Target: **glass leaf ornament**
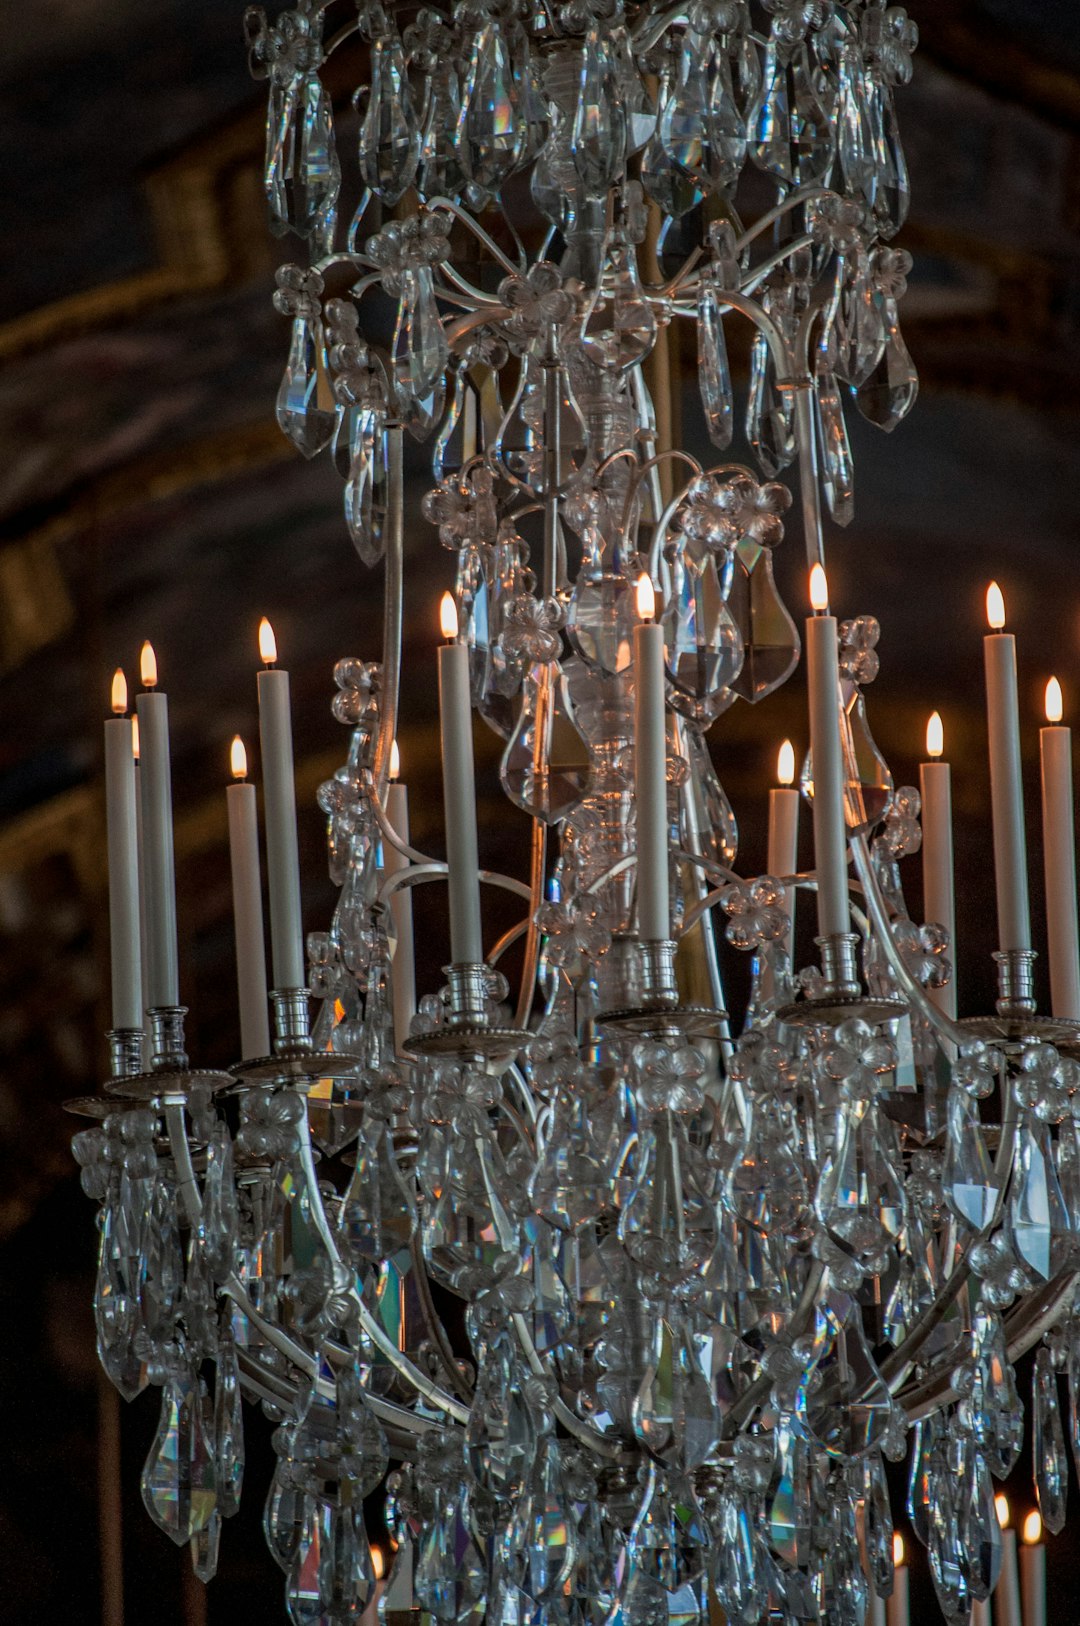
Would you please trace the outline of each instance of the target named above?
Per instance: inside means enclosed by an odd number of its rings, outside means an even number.
[[[449,358],[449,348],[434,296],[432,272],[429,266],[419,266],[402,274],[402,290],[393,342],[394,381],[398,407],[407,426],[419,437],[426,435],[435,425],[441,413],[445,394],[445,371]]]
[[[734,400],[718,290],[713,279],[704,279],[698,307],[698,382],[710,440],[719,450],[725,450],[731,443],[734,425]]]
[[[963,1089],[953,1087],[949,1092],[947,1113],[948,1117],[944,1164],[942,1172],[944,1196],[949,1208],[967,1226],[980,1234],[989,1225],[997,1204],[999,1188],[982,1130],[976,1101]]]
[[[743,648],[743,659],[740,669],[729,685],[733,693],[753,704],[780,688],[798,664],[801,646],[798,630],[777,589],[773,569],[771,548],[746,537],[736,545],[727,607],[738,628]]]
[[[1042,1280],[1049,1280],[1054,1271],[1056,1258],[1070,1237],[1071,1229],[1050,1149],[1047,1127],[1025,1118],[1017,1134],[1007,1210],[1008,1233],[1018,1257]]]
[[[846,527],[854,516],[854,468],[839,386],[836,377],[819,359],[815,379],[815,398],[821,461],[821,483],[829,511],[835,523]]]
[[[603,198],[625,167],[627,138],[625,103],[618,93],[617,66],[607,27],[593,23],[587,31],[582,44],[577,100],[570,135],[569,150],[577,176],[586,195]]]
[[[469,182],[484,195],[497,193],[518,163],[524,132],[521,118],[519,93],[504,31],[491,20],[478,29],[467,45],[466,69],[456,133],[456,148],[462,169]]]
[[[349,472],[344,491],[344,505],[347,528],[358,554],[365,565],[372,567],[383,558],[385,543],[384,531],[388,494],[388,455],[385,415],[380,409],[360,409],[353,440]]]
[[[638,620],[634,585],[623,575],[608,570],[597,573],[583,571],[574,589],[567,615],[567,633],[574,648],[591,668],[604,675],[613,676],[630,668],[633,660],[633,630]]]
[[[420,133],[413,105],[401,40],[395,32],[372,39],[370,63],[370,86],[360,127],[359,150],[360,171],[363,182],[386,205],[396,204],[414,180],[420,152]]]
[[[676,552],[671,564],[671,589],[661,619],[665,634],[665,657],[667,671],[675,691],[673,702],[679,710],[684,699],[690,703],[688,714],[693,715],[693,703],[707,706],[728,691],[741,670],[744,654],[741,634],[728,609],[713,554],[683,547]]]
[[[654,1336],[652,1357],[633,1404],[634,1433],[651,1457],[685,1474],[706,1461],[719,1436],[720,1419],[709,1387],[685,1328],[662,1320]]]
[[[186,1364],[180,1362],[170,1373],[163,1388],[160,1421],[144,1467],[141,1482],[144,1505],[157,1526],[178,1545],[184,1545],[210,1520],[217,1504],[217,1477],[205,1387]]]
[[[519,719],[502,758],[499,775],[507,795],[516,804],[548,824],[557,824],[566,817],[583,797],[589,778],[589,753],[575,722],[565,678],[556,662],[534,665],[526,675]]]
[[[791,463],[796,454],[792,404],[789,392],[782,391],[777,387],[775,362],[767,342],[761,332],[754,336],[751,352],[751,377],[746,412],[746,432],[759,466],[767,479],[773,480]]]
[[[1068,1466],[1060,1411],[1057,1380],[1049,1350],[1044,1346],[1037,1351],[1033,1377],[1033,1470],[1040,1515],[1046,1528],[1056,1535],[1065,1526],[1068,1488]]]
[[[322,320],[316,315],[299,315],[294,318],[288,359],[277,397],[277,419],[279,426],[305,458],[312,458],[332,441],[338,410],[333,394]]]
[[[267,125],[265,188],[269,204],[271,229],[277,236],[292,231],[302,238],[331,234],[341,175],[336,146],[331,100],[316,72],[304,72],[286,85],[272,84]]]
[[[616,235],[610,244],[596,293],[586,308],[581,328],[581,346],[584,356],[597,367],[622,370],[638,365],[648,356],[656,340],[657,325],[651,304],[645,296],[633,247]]]

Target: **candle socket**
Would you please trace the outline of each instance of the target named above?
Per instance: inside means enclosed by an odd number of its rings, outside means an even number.
[[[143,1028],[119,1028],[111,1030],[107,1034],[110,1049],[111,1075],[115,1078],[133,1077],[142,1072]]]
[[[184,1019],[188,1008],[181,1006],[159,1006],[150,1008],[148,1012],[151,1026],[151,1067],[154,1072],[171,1073],[182,1073],[188,1071],[189,1061],[185,1048]]]
[[[858,973],[857,958],[858,934],[845,932],[816,937],[815,942],[820,952],[820,962],[824,983],[824,997],[832,999],[857,997],[862,991]]]
[[[641,1001],[645,1006],[676,1005],[679,997],[675,971],[676,943],[671,940],[642,940],[636,946],[636,958],[639,972]]]
[[[311,1050],[308,1004],[309,991],[306,987],[273,990],[270,995],[274,1017],[274,1034],[273,1047],[275,1056],[289,1058],[307,1056]]]
[[[487,1006],[489,969],[486,962],[468,963],[453,963],[444,968],[450,996],[450,1008],[448,1023],[449,1028],[482,1028],[488,1024]]]
[[[992,957],[997,964],[999,993],[996,1003],[997,1014],[1004,1018],[1021,1019],[1036,1013],[1036,1001],[1034,996],[1033,969],[1036,953],[1028,949],[997,950]]]

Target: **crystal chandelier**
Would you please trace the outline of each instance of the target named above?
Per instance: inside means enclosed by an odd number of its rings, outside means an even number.
[[[875,1621],[897,1584],[887,1462],[909,1461],[906,1514],[949,1622],[992,1593],[1006,1552],[993,1487],[1017,1463],[1025,1426],[1013,1363],[1037,1345],[1031,1413],[1037,1505],[1051,1532],[1064,1524],[1067,1472],[1057,1376],[1067,1368],[1077,1442],[1080,1019],[1069,732],[1053,725],[1042,736],[1052,1016],[1035,1012],[1013,640],[995,587],[985,647],[999,934],[997,1010],[958,1021],[949,963],[954,916],[949,770],[935,713],[919,790],[896,786],[868,728],[864,691],[878,670],[876,621],[830,614],[821,520],[852,521],[853,475],[845,412],[891,431],[914,404],[918,384],[897,320],[911,257],[893,244],[909,202],[893,92],[910,78],[916,31],[902,9],[871,0],[461,1],[452,9],[301,3],[273,19],[247,12],[251,66],[270,85],[265,182],[272,230],[299,245],[274,298],[293,325],[277,420],[305,457],[328,448],[345,482],[346,525],[364,565],[381,569],[386,594],[382,661],[340,660],[333,714],[350,729],[347,762],[321,790],[338,908],[303,956],[287,676],[264,624],[259,706],[274,991],[267,997],[255,798],[239,743],[229,793],[243,1061],[220,1075],[188,1063],[177,981],[167,707],[145,649],[138,766],[122,680],[106,727],[114,988],[113,1073],[73,1145],[101,1227],[95,1307],[100,1359],[122,1396],[161,1389],[161,1422],[141,1480],[147,1511],[208,1580],[244,1475],[242,1396],[276,1425],[264,1527],[294,1626],[369,1620],[583,1626]],[[402,667],[403,434],[431,441],[435,483],[422,508],[456,566],[438,659],[447,862],[415,849],[393,760]],[[759,702],[797,672],[802,637],[772,577],[792,496],[809,572],[805,645],[811,747],[800,772],[787,744],[769,801],[768,874],[737,873],[737,827],[706,737],[728,707]],[[519,877],[479,870],[472,753],[472,711],[504,741],[502,788],[533,822]],[[723,458],[737,422],[727,345],[736,326],[750,334],[745,431],[755,466],[699,460],[671,439],[673,335],[695,333],[701,442]],[[445,884],[451,956],[444,988],[414,997],[411,891]],[[348,221],[325,62],[338,50],[363,75],[347,169],[361,201]],[[521,925],[487,943],[480,899],[494,885],[522,899]],[[900,876],[921,844],[926,925],[909,917]],[[799,872],[799,809],[813,822],[813,868]]]

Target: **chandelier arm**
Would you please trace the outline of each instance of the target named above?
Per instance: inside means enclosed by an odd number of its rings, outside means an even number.
[[[526,935],[525,951],[515,1018],[516,1026],[520,1029],[526,1028],[533,1001],[541,937],[537,918],[542,904],[547,854],[547,829],[541,820],[534,818],[531,833],[530,895],[528,915],[524,924]],[[499,953],[520,935],[518,928],[513,928],[511,933],[505,933],[490,957],[492,964]]]
[[[537,1107],[535,1098],[516,1061],[505,1070],[504,1078],[512,1080],[524,1111],[532,1124],[534,1132],[538,1132],[538,1128],[543,1109]]]
[[[723,1423],[721,1439],[726,1440],[732,1438],[753,1413],[768,1397],[772,1384],[770,1373],[762,1371],[751,1383],[745,1392],[733,1405]],[[801,1335],[820,1293],[827,1284],[827,1267],[822,1261],[813,1260],[798,1303],[793,1311],[789,1325],[793,1339]]]
[[[629,380],[633,398],[633,403],[643,443],[648,442],[655,448],[657,439],[655,412],[641,363],[637,362],[630,370]],[[659,516],[664,509],[663,493],[659,478],[659,470],[654,466],[650,472],[649,483],[653,516]],[[656,571],[650,563],[650,571],[655,577]],[[653,552],[650,548],[650,561]]]
[[[465,278],[448,262],[444,262],[440,268],[443,275],[471,300],[474,307],[478,306],[487,308],[489,315],[494,315],[496,311],[503,308],[500,301],[495,297],[484,293]]]
[[[736,254],[740,253],[754,240],[778,220],[801,204],[811,203],[833,195],[828,187],[807,187],[791,193],[772,208],[737,238],[734,247]]]
[[[487,955],[487,960],[490,965],[494,966],[506,951],[528,931],[530,923],[528,918],[523,918],[501,935]]]
[[[973,1234],[964,1241],[960,1257],[934,1301],[917,1319],[906,1338],[880,1365],[881,1375],[895,1394],[905,1381],[914,1357],[943,1317],[953,1299],[970,1278],[971,1270],[969,1259],[970,1251],[978,1237]],[[1004,1202],[1008,1172],[1012,1162],[1019,1115],[1014,1095],[1010,1092],[1001,1128],[1001,1135],[993,1167],[997,1195],[991,1218],[978,1236],[988,1235],[999,1222]]]
[[[1007,1351],[1010,1360],[1015,1361],[1028,1351],[1058,1320],[1064,1306],[1075,1290],[1080,1274],[1074,1267],[1061,1272],[1032,1301],[1021,1301],[1006,1319]]]
[[[808,233],[793,239],[782,249],[775,252],[762,262],[748,271],[747,278],[741,285],[740,291],[746,295],[754,293],[762,280],[774,269],[785,262],[792,254],[813,245],[815,239]],[[725,300],[726,294],[720,289],[719,297]]]
[[[449,869],[445,862],[430,860],[422,864],[416,864],[387,876],[378,890],[378,902],[385,902],[391,894],[404,887],[418,886],[432,881],[445,880]],[[478,873],[482,884],[491,885],[508,891],[526,900],[531,899],[531,890],[527,884],[504,874],[481,869]]]
[[[510,1254],[518,1251],[517,1234],[497,1193],[489,1162],[490,1148],[479,1136],[476,1142],[478,1159],[490,1205],[493,1222],[502,1248]],[[622,1456],[617,1447],[580,1420],[555,1392],[553,1407],[560,1422],[578,1439],[600,1454],[616,1460]],[[536,1376],[553,1376],[548,1365],[538,1352],[524,1316],[521,1312],[512,1312],[510,1319],[528,1364]]]
[[[414,1284],[417,1289],[422,1317],[442,1367],[452,1388],[462,1402],[471,1407],[472,1391],[454,1355],[432,1297],[418,1229],[414,1228],[410,1236],[409,1249],[413,1267]]]
[[[442,196],[427,201],[427,212],[441,210],[449,213],[457,219],[487,248],[489,252],[503,267],[510,276],[521,276],[524,270],[520,264],[515,265],[504,253],[495,241],[466,210],[449,198]]]
[[[385,560],[383,650],[380,720],[375,752],[374,779],[380,802],[385,797],[391,758],[398,720],[402,642],[403,573],[403,427],[399,422],[388,426],[387,509]]]
[[[851,837],[849,845],[874,929],[890,967],[905,995],[918,1009],[921,1016],[950,1044],[959,1045],[965,1042],[964,1030],[936,1006],[908,970],[896,945],[886,903],[876,879],[865,836],[860,834]]]
[[[391,1362],[397,1370],[427,1401],[461,1422],[467,1421],[468,1410],[428,1378],[401,1352],[372,1315],[356,1286],[354,1273],[342,1260],[325,1212],[314,1163],[306,1098],[302,1096],[304,1111],[299,1127],[299,1154],[301,1165],[309,1186],[314,1223],[335,1274],[348,1277],[350,1284],[344,1291],[357,1310],[362,1328],[371,1340]]]

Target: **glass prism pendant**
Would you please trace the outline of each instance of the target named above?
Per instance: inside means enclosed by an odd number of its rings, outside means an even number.
[[[534,664],[525,678],[520,716],[502,759],[500,777],[507,796],[517,805],[546,824],[556,824],[566,817],[584,796],[588,783],[590,767],[588,749],[574,721],[565,677],[556,662]]]

